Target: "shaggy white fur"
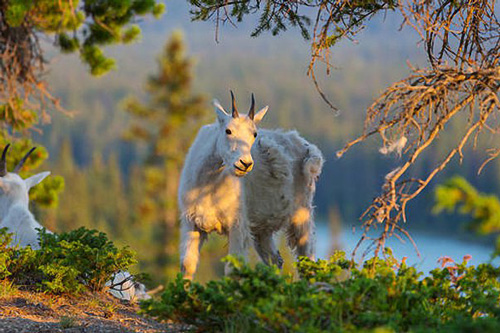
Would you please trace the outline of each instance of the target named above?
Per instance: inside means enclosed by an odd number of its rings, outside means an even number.
[[[282,266],[283,261],[274,243],[273,236],[278,230],[285,229],[288,243],[296,255],[314,257],[314,226],[312,201],[315,190],[315,183],[321,171],[323,158],[318,148],[301,137],[296,131],[268,130],[257,130],[256,126],[267,112],[267,106],[255,114],[253,96],[249,114],[240,116],[233,101],[232,115],[228,114],[216,100],[214,104],[218,119],[214,123],[201,128],[187,155],[180,181],[179,192],[179,203],[181,214],[181,270],[186,278],[192,278],[198,263],[200,250],[209,233],[215,232],[229,236],[229,253],[246,257],[248,242],[252,241],[258,254],[265,263]]]
[[[29,203],[29,198],[28,194],[31,187],[35,186],[51,173],[49,172],[43,172],[24,180],[18,175],[14,173],[8,173],[4,176],[0,178],[0,228],[6,228],[14,235],[12,243],[24,247],[30,245],[34,250],[39,248],[37,229],[43,228],[35,219],[28,207]]]

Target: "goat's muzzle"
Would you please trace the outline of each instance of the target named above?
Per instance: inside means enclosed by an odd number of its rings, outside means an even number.
[[[234,164],[235,175],[239,177],[245,176],[245,175],[253,169],[253,161],[246,161],[246,162],[241,159],[240,158],[239,163]]]

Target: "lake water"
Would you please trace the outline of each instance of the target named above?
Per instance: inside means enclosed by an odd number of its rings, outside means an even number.
[[[390,247],[393,251],[394,256],[399,260],[406,256],[408,265],[414,265],[417,269],[426,273],[439,266],[437,260],[443,256],[447,256],[460,263],[465,255],[471,255],[470,265],[489,262],[493,248],[486,245],[469,242],[453,238],[449,238],[418,232],[411,232],[411,235],[417,245],[420,254],[419,258],[412,244],[408,241],[404,243],[394,237],[388,240],[386,246]],[[328,258],[332,245],[332,235],[326,223],[318,223],[316,232],[317,242],[316,254],[318,258]],[[347,230],[343,230],[339,240],[342,250],[346,251],[348,258],[361,237],[362,232],[358,229],[353,233],[351,229]],[[498,265],[500,262],[498,259],[493,262]],[[358,253],[364,252],[361,248]],[[367,245],[370,241],[364,241]]]

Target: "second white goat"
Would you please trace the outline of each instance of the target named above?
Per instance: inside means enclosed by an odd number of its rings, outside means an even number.
[[[22,159],[12,172],[7,171],[6,157],[10,144],[4,148],[0,161],[0,228],[7,228],[9,232],[13,234],[12,245],[17,245],[21,247],[31,246],[32,249],[39,249],[38,229],[42,229],[44,226],[37,222],[33,215],[29,210],[29,190],[34,186],[38,184],[48,176],[51,172],[42,172],[30,177],[26,179],[21,178],[18,173],[31,153],[35,150],[34,146]],[[117,272],[112,279],[106,285],[116,287],[108,289],[115,297],[126,300],[143,299],[151,298],[146,292],[144,285],[134,282],[132,276],[127,272]],[[51,233],[48,229],[47,232]]]

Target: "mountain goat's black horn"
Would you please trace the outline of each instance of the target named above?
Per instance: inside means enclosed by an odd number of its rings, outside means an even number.
[[[232,102],[232,117],[234,118],[238,118],[239,116],[239,114],[236,107],[234,95],[231,89],[230,91]]]
[[[16,173],[18,173],[23,166],[27,159],[30,155],[36,148],[37,147],[33,147],[21,160],[17,165],[14,170],[13,172]]]
[[[3,151],[2,156],[0,160],[0,177],[4,177],[7,173],[8,172],[7,169],[6,158],[7,152],[10,146],[10,143],[6,145]]]
[[[251,104],[250,109],[248,115],[251,120],[254,120],[255,112],[255,100],[253,92],[251,95]]]

